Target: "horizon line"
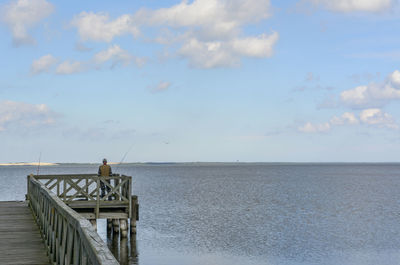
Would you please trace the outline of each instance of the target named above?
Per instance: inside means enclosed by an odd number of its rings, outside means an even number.
[[[171,161],[151,161],[141,162],[135,161],[137,162],[108,162],[108,164],[114,166],[130,164],[145,164],[149,165],[154,164],[400,164],[400,161],[274,161],[212,161],[185,161],[181,162]],[[55,166],[65,164],[103,164],[100,162],[39,162],[5,162],[1,163],[0,162],[0,166]]]

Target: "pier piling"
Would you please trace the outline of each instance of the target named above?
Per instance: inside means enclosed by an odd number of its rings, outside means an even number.
[[[136,222],[139,218],[138,213],[138,206],[139,208],[138,202],[138,198],[136,195],[132,195],[131,198],[131,213],[130,224],[130,228],[131,234],[136,234]]]
[[[119,225],[119,219],[113,219],[112,222],[113,228],[113,232],[115,233],[119,233],[120,228]]]
[[[121,219],[119,220],[120,224],[121,238],[126,238],[128,233],[128,228],[127,219]]]

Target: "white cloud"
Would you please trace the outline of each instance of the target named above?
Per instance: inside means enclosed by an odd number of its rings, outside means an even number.
[[[231,53],[230,49],[224,46],[225,43],[221,42],[202,42],[194,38],[185,42],[179,50],[179,55],[189,58],[190,64],[195,67],[204,68],[211,68],[225,66],[233,66],[239,64],[239,58]]]
[[[359,109],[358,119],[355,114],[351,112],[344,112],[340,117],[333,116],[328,123],[324,123],[315,125],[309,122],[298,128],[299,131],[309,133],[321,132],[325,128],[332,128],[336,126],[351,125],[355,125],[372,126],[378,128],[399,129],[399,126],[391,115],[385,112],[379,107],[391,101],[400,99],[400,70],[395,70],[387,76],[387,77],[383,82],[379,83],[370,82],[370,84],[359,86],[349,90],[342,91],[340,95],[340,104],[336,104],[336,98],[330,99],[328,103],[333,103],[332,107],[336,107],[343,104],[355,109]],[[328,124],[331,126],[321,126]]]
[[[360,120],[364,123],[370,125],[376,125],[380,127],[385,127],[394,129],[398,128],[398,126],[394,121],[393,117],[387,113],[383,112],[381,109],[375,108],[370,108],[372,109],[367,109],[363,110],[360,114]]]
[[[86,68],[83,62],[77,61],[65,61],[58,65],[58,66],[56,70],[56,74],[65,75],[77,73],[84,71]]]
[[[242,57],[266,58],[272,56],[274,46],[279,38],[279,34],[276,31],[269,35],[263,34],[256,36],[250,36],[246,37],[240,36],[243,26],[250,23],[254,23],[267,18],[271,15],[270,0],[250,0],[246,1],[236,0],[231,1],[211,0],[196,0],[191,3],[187,1],[183,1],[179,4],[168,8],[164,8],[156,10],[142,10],[135,14],[135,19],[143,24],[155,26],[169,26],[174,29],[183,30],[185,33],[174,35],[170,31],[166,37],[161,38],[163,43],[169,43],[180,42],[182,45],[177,52],[181,57],[188,58],[191,66],[202,68],[227,67],[239,65]]]
[[[58,116],[56,113],[49,109],[47,105],[43,104],[38,104],[36,105],[22,102],[8,101],[0,101],[0,131],[5,131],[12,128],[19,129],[26,129],[53,124],[55,123]]]
[[[367,93],[368,91],[368,87],[366,86],[357,86],[356,88],[349,90],[343,91],[340,95],[341,99],[343,102],[352,104],[356,105],[360,105],[365,104],[369,101]]]
[[[354,107],[375,107],[380,106],[392,100],[400,99],[400,71],[396,70],[389,75],[383,83],[371,83],[367,85],[355,87],[354,89],[346,90],[341,93],[340,96],[341,101],[345,104]]]
[[[218,37],[236,35],[242,26],[248,23],[253,23],[268,18],[271,14],[270,0],[246,0],[248,1],[236,0],[227,1],[219,0],[196,0],[191,3],[187,1],[182,1],[181,3],[168,8],[163,8],[156,10],[141,10],[134,15],[136,21],[141,24],[152,25],[170,26],[177,28],[183,27],[200,29],[205,36]]]
[[[346,112],[339,117],[335,116],[331,118],[330,123],[330,124],[335,125],[344,125],[348,124],[352,125],[360,123],[359,122],[354,113]]]
[[[150,87],[153,92],[162,92],[167,90],[171,87],[171,83],[166,81],[163,81],[159,82],[156,86],[152,87]]]
[[[393,7],[395,0],[305,0],[315,5],[319,5],[325,8],[333,11],[342,12],[355,12],[359,11],[364,12],[379,12],[386,11]]]
[[[111,42],[114,37],[120,36],[126,34],[130,34],[136,37],[139,33],[139,29],[135,26],[131,15],[123,15],[114,20],[110,20],[109,15],[104,13],[83,12],[78,15],[72,20],[71,25],[72,25],[78,28],[78,32],[82,40],[85,41],[89,40]]]
[[[129,53],[128,51],[124,50],[117,45],[113,45],[107,49],[99,52],[93,56],[93,58],[87,61],[77,61],[67,60],[62,62],[56,67],[55,72],[56,74],[65,75],[73,74],[82,72],[87,71],[91,69],[100,69],[106,66],[111,61],[111,68],[118,66],[118,65],[127,66],[133,63],[139,67],[145,64],[146,60],[145,58],[136,57]],[[54,57],[52,55],[48,54],[36,60],[32,63],[31,70],[32,74],[36,74],[44,72],[48,72],[57,64],[58,60]]]
[[[398,129],[399,127],[390,114],[384,112],[378,108],[371,108],[360,111],[358,119],[354,113],[348,112],[343,113],[340,117],[334,116],[328,122],[317,124],[313,124],[310,122],[305,123],[304,125],[298,128],[299,131],[305,133],[317,133],[326,132],[336,126],[353,125],[365,125],[374,126],[380,128]]]
[[[104,50],[96,54],[95,54],[93,59],[95,64],[98,66],[100,66],[110,61],[111,61],[113,67],[120,64],[124,66],[126,66],[133,62],[140,66],[144,63],[143,59],[140,59],[135,57],[125,50],[121,49],[119,45],[112,45],[114,46],[110,46],[107,50]]]
[[[305,133],[320,133],[329,131],[331,129],[331,125],[328,122],[319,124],[313,124],[309,122],[298,128],[299,131]]]
[[[77,61],[67,60],[62,62],[56,67],[55,72],[56,74],[65,75],[80,73],[92,69],[100,69],[106,66],[111,61],[111,68],[115,67],[119,65],[126,66],[130,65],[132,63],[140,67],[146,63],[146,58],[137,57],[131,54],[127,51],[122,49],[117,45],[113,45],[107,49],[99,52],[94,55],[93,58],[87,61]],[[31,73],[36,74],[44,72],[50,72],[59,60],[50,54],[48,54],[36,60],[32,63],[31,68]]]
[[[270,35],[263,34],[257,37],[250,37],[239,39],[234,39],[233,41],[229,42],[229,46],[231,46],[233,51],[238,54],[250,57],[256,57],[261,58],[270,57],[273,52],[273,45],[277,42],[279,38],[279,33],[275,32]]]
[[[400,71],[396,70],[394,72],[389,75],[388,80],[392,85],[393,86],[397,88],[400,88]]]
[[[256,23],[271,16],[271,9],[270,0],[229,0],[195,0],[191,2],[185,0],[180,3],[170,7],[153,10],[143,8],[134,14],[124,14],[112,21],[106,13],[91,13],[83,12],[74,18],[71,24],[77,28],[82,40],[90,40],[111,42],[115,37],[127,34],[132,34],[136,36],[139,34],[139,27],[153,27],[160,30],[160,36],[149,37],[155,41],[175,50],[177,54],[184,58],[188,58],[191,65],[196,67],[205,68],[232,66],[239,65],[242,57],[266,58],[272,56],[273,48],[279,37],[277,32],[255,36],[243,36],[243,27],[248,24]]]
[[[178,52],[180,55],[189,58],[190,64],[193,66],[201,68],[211,68],[225,66],[234,66],[239,65],[241,56],[244,56],[260,58],[266,58],[272,56],[274,43],[275,44],[280,36],[275,32],[270,35],[263,34],[257,37],[251,37],[240,39],[236,39],[229,41],[215,41],[203,42],[195,38],[189,39],[184,43]]]
[[[31,66],[31,73],[36,74],[42,73],[43,72],[47,72],[56,64],[58,60],[53,56],[50,54],[43,56],[40,58],[34,61]]]
[[[13,41],[15,45],[28,44],[34,43],[34,39],[28,34],[28,30],[35,25],[40,21],[50,15],[54,11],[54,6],[50,3],[44,0],[19,0],[13,1],[6,5],[2,9],[2,19],[9,27],[12,33],[13,37]]]

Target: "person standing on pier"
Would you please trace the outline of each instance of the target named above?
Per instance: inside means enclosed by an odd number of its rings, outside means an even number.
[[[112,171],[111,166],[110,167],[107,163],[107,159],[105,157],[103,160],[103,165],[99,166],[98,175],[98,176],[105,177],[109,177],[112,175]],[[108,194],[110,190],[111,190],[109,186],[105,185],[101,180],[100,184],[101,188],[101,195],[102,199],[106,194],[105,193],[106,189]],[[110,179],[104,181],[108,182],[107,183],[111,184]],[[109,195],[109,200],[111,200],[111,198]]]

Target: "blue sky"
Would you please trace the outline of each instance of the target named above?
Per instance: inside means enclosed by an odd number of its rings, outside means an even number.
[[[400,38],[396,31],[400,25],[398,0],[296,0],[290,1],[246,0],[144,1],[71,1],[19,0],[0,2],[1,17],[0,104],[0,162],[37,161],[41,152],[43,162],[96,162],[105,157],[118,163],[129,149],[125,162],[167,161],[326,162],[366,162],[399,161],[400,153],[399,121],[400,77]]]

